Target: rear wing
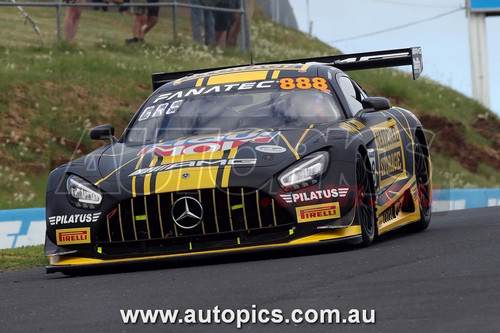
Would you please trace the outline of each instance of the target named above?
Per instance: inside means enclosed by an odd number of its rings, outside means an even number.
[[[423,70],[422,52],[421,47],[412,47],[410,48],[396,49],[390,50],[360,53],[327,56],[277,61],[254,64],[257,65],[307,63],[314,62],[332,66],[344,71],[361,70],[411,65],[412,67],[413,79],[416,80],[421,74]],[[240,66],[231,66],[203,69],[199,69],[177,72],[165,73],[152,73],[153,91],[164,84],[183,77],[202,73],[224,69],[246,66],[249,65],[242,65]]]

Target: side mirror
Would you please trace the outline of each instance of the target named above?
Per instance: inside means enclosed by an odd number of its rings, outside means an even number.
[[[381,97],[368,97],[362,100],[363,109],[357,112],[356,117],[360,117],[365,113],[373,112],[378,111],[383,111],[391,108],[391,106],[390,102],[387,98]]]
[[[90,131],[90,138],[94,140],[111,140],[112,142],[116,142],[118,141],[116,137],[114,135],[114,126],[110,124],[105,124],[92,128]]]

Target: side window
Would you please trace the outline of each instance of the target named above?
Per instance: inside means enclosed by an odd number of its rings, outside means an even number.
[[[355,85],[353,83],[349,77],[345,76],[338,76],[338,83],[346,99],[353,114],[362,109],[363,107],[361,101],[364,97],[364,93]]]

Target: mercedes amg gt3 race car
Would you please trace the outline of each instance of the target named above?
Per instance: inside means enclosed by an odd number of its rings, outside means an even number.
[[[102,125],[90,130],[91,139],[111,141],[87,156],[72,161],[52,171],[47,184],[46,231],[45,255],[51,260],[46,272],[68,271],[102,265],[237,251],[274,248],[337,241],[370,245],[376,236],[405,225],[418,230],[426,229],[431,219],[431,171],[428,145],[421,122],[410,111],[392,106],[386,98],[370,96],[344,71],[408,65],[412,65],[414,80],[422,71],[421,48],[413,48],[292,60],[233,67],[153,74],[153,93],[141,106],[119,139],[115,138],[113,125]]]

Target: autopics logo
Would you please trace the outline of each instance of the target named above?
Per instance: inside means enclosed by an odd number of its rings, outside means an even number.
[[[61,215],[53,216],[49,217],[49,221],[50,225],[70,224],[75,223],[88,223],[97,222],[97,221],[101,214],[101,212],[96,212],[98,213],[79,214],[67,215]]]

